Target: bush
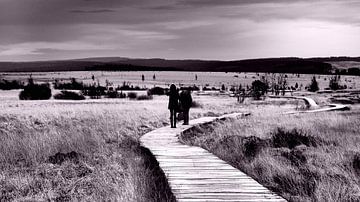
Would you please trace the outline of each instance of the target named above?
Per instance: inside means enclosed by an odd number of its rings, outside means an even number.
[[[201,89],[197,86],[195,85],[192,86],[182,87],[180,87],[180,90],[186,90],[193,91],[197,91]]]
[[[319,90],[318,83],[316,80],[315,76],[314,75],[309,86],[308,87],[308,91],[315,92]]]
[[[356,153],[353,158],[353,160],[352,164],[355,171],[359,176],[360,174],[360,154],[358,153]]]
[[[20,100],[46,100],[51,98],[51,90],[48,84],[34,84],[33,82],[29,82],[29,84],[25,87],[23,91],[20,92],[19,97]]]
[[[93,85],[91,86],[90,86],[82,90],[82,94],[88,96],[90,96],[91,99],[100,99],[102,95],[103,95],[107,94],[105,92],[106,88],[102,86],[97,86]]]
[[[57,80],[56,79],[54,83],[54,87],[55,89],[59,89],[76,90],[82,90],[86,88],[86,84],[85,86],[82,82],[78,82],[75,78],[71,78],[71,82],[64,83],[60,82]]]
[[[200,108],[203,106],[201,104],[193,100],[191,104],[191,107],[194,108]]]
[[[309,136],[305,135],[302,131],[300,131],[296,128],[290,131],[286,131],[285,129],[281,128],[277,128],[277,129],[272,135],[272,143],[275,148],[286,147],[290,149],[292,149],[296,147],[296,146],[303,145],[316,147],[320,142],[321,144],[321,140],[319,140],[314,137]]]
[[[148,95],[165,95],[165,89],[160,87],[155,87],[148,90]]]
[[[341,79],[339,74],[338,76],[336,75],[332,77],[329,80],[329,88],[332,90],[336,90],[345,89],[348,87],[345,85],[340,85],[340,81]]]
[[[339,78],[341,77],[339,77],[335,75],[335,76],[330,78],[329,83],[329,88],[332,90],[336,90],[340,89],[339,80],[340,80]]]
[[[252,82],[252,86],[251,87],[252,91],[252,95],[255,100],[260,100],[261,96],[265,95],[265,94],[267,90],[267,85],[263,82],[259,80],[256,80]]]
[[[59,93],[55,95],[54,94],[54,99],[71,100],[84,100],[85,98],[82,94],[70,91],[61,91],[61,93]]]
[[[153,99],[153,96],[151,95],[141,95],[136,98],[138,100],[149,100]]]
[[[0,89],[3,90],[21,89],[25,87],[24,86],[21,82],[15,80],[11,81],[5,80],[4,79],[0,81]]]
[[[129,92],[127,96],[131,99],[136,99],[137,97],[137,93],[135,92]]]
[[[115,91],[113,90],[109,90],[111,91],[107,91],[105,96],[108,98],[126,98],[126,94],[121,92],[119,94],[119,92],[115,90]]]
[[[246,158],[251,160],[252,159],[259,154],[261,150],[267,146],[267,142],[266,141],[254,136],[251,136],[247,137],[241,137],[242,139],[242,143],[243,147],[242,147],[244,155]]]

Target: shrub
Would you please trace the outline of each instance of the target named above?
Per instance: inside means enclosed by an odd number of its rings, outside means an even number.
[[[48,160],[49,163],[56,164],[60,165],[61,164],[65,161],[70,161],[79,162],[80,154],[74,151],[67,153],[63,153],[59,152],[54,155],[49,157]]]
[[[355,171],[359,176],[360,174],[360,154],[358,153],[356,153],[353,158],[353,160],[352,165]]]
[[[148,90],[148,95],[165,95],[165,89],[160,87],[155,87]]]
[[[54,94],[54,99],[72,100],[84,100],[85,98],[82,94],[70,91],[61,91],[61,93],[59,93],[55,95]]]
[[[286,147],[292,149],[299,145],[313,146],[316,147],[321,141],[318,140],[314,137],[309,136],[305,135],[302,131],[300,131],[296,128],[290,131],[288,131],[282,128],[277,128],[277,129],[272,135],[272,142],[273,146],[277,148],[282,147]]]
[[[236,158],[250,162],[265,148],[269,145],[268,140],[264,140],[258,137],[253,136],[245,137],[235,135],[233,136],[225,136],[220,139],[219,144],[227,148],[226,150],[234,152],[236,152]]]
[[[318,83],[316,80],[315,76],[314,75],[309,86],[308,87],[308,91],[315,92],[319,90]]]
[[[60,89],[77,90],[84,90],[82,89],[86,88],[86,84],[85,86],[82,82],[78,82],[75,78],[71,78],[71,82],[64,83],[60,82],[57,80],[55,80],[54,84],[54,88],[56,89]]]
[[[102,86],[98,86],[92,85],[93,86],[86,87],[86,88],[82,90],[82,94],[88,96],[90,96],[91,99],[100,99],[102,95],[103,95],[107,94],[105,92],[106,88]]]
[[[111,90],[107,91],[105,96],[108,98],[126,98],[126,94],[121,92],[119,93],[118,91],[114,90]]]
[[[180,87],[180,90],[186,90],[193,91],[197,91],[201,89],[197,86],[195,85],[192,86],[182,87]]]
[[[252,91],[252,95],[255,100],[260,100],[261,96],[262,96],[266,93],[267,89],[267,85],[263,82],[259,80],[256,80],[252,82],[252,86],[251,87]]]
[[[48,84],[35,84],[31,81],[24,89],[24,90],[20,92],[19,97],[20,100],[46,100],[51,98],[51,90]]]
[[[153,96],[151,95],[141,95],[136,98],[138,100],[152,100],[153,98]]]
[[[135,92],[129,92],[127,96],[131,99],[136,99],[137,97],[137,93]]]
[[[200,108],[203,106],[201,104],[193,100],[191,104],[191,107],[194,108]]]
[[[254,136],[249,136],[251,137],[242,137],[243,152],[245,157],[249,159],[253,159],[256,155],[260,153],[261,150],[267,146],[267,142],[266,141]]]
[[[21,89],[25,87],[24,86],[21,82],[15,80],[11,81],[5,80],[4,79],[0,81],[0,89],[3,90]]]
[[[346,89],[348,87],[345,85],[340,85],[340,79],[341,81],[340,75],[336,75],[332,77],[329,80],[329,88],[332,90]]]
[[[298,166],[304,165],[307,161],[307,159],[306,157],[301,150],[300,150],[294,149],[296,150],[287,151],[285,150],[282,154],[285,158],[289,159],[293,165]]]

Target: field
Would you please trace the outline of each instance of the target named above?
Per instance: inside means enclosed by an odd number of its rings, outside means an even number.
[[[172,83],[181,86],[197,85],[202,87],[207,86],[219,88],[224,84],[226,87],[237,86],[240,84],[244,86],[248,85],[250,86],[253,81],[260,78],[266,74],[262,73],[235,73],[213,72],[167,72],[163,71],[129,72],[85,71],[75,71],[73,72],[33,72],[31,74],[34,79],[41,82],[53,82],[55,79],[67,81],[71,78],[75,78],[86,83],[98,82],[104,86],[107,79],[110,82],[115,86],[121,85],[125,82],[129,82],[130,84],[135,86],[151,88],[155,86],[167,87]],[[301,75],[291,74],[287,74],[287,81],[289,86],[302,85],[302,91],[309,84],[313,75],[299,74]],[[355,76],[342,76],[341,83],[342,85],[346,85],[350,88],[359,89],[360,85],[359,77]],[[14,79],[25,81],[29,78],[30,73],[4,73],[0,73],[0,79],[2,78],[11,80]],[[316,75],[316,78],[319,84],[320,90],[328,87],[330,75]],[[145,79],[144,81],[140,80],[142,75],[144,75]],[[269,80],[272,74],[268,74]],[[95,78],[93,82],[92,78],[93,74]],[[197,74],[198,80],[194,79]],[[155,74],[155,79],[152,78]]]
[[[203,147],[251,176],[262,184],[281,195],[289,201],[360,201],[360,196],[360,169],[359,165],[360,147],[359,125],[360,105],[352,105],[350,111],[338,112],[326,112],[315,114],[280,115],[279,111],[286,111],[283,106],[274,107],[271,100],[267,100],[268,106],[264,105],[253,106],[247,108],[253,115],[239,120],[219,122],[214,124],[195,128],[182,134],[181,141],[186,144]]]
[[[138,144],[138,138],[151,130],[168,124],[167,96],[155,96],[153,100],[145,101],[134,101],[126,99],[110,99],[75,101],[60,101],[56,100],[38,101],[21,101],[17,100],[18,91],[2,91],[2,95],[0,122],[0,161],[1,169],[0,180],[1,200],[86,200],[90,201],[105,200],[130,201],[167,201],[173,199],[164,175],[154,163],[153,157],[143,148]],[[192,109],[191,118],[208,115],[216,115],[237,110],[235,100],[209,97],[194,97],[202,107]],[[65,159],[59,158],[59,153],[66,155]],[[76,155],[68,155],[75,151]]]
[[[94,201],[102,200],[119,201],[170,201],[174,199],[164,175],[149,152],[139,144],[138,139],[145,133],[168,124],[167,96],[156,96],[151,100],[142,101],[126,99],[88,99],[80,101],[49,100],[37,101],[22,101],[18,100],[19,90],[0,91],[0,200],[36,200],[67,201],[71,200]],[[185,134],[182,141],[189,144],[202,146],[250,175],[265,185],[293,201],[320,200],[326,199],[337,200],[357,200],[359,196],[360,153],[358,132],[360,108],[358,104],[353,104],[349,112],[336,112],[316,114],[285,115],[281,113],[292,110],[304,108],[304,103],[298,100],[276,99],[267,98],[259,101],[254,101],[249,98],[243,103],[237,103],[236,99],[226,95],[208,96],[198,96],[193,92],[193,98],[199,106],[191,109],[191,119],[203,116],[214,116],[234,112],[251,112],[251,116],[237,121],[223,122]],[[103,86],[108,79],[114,86],[121,85],[125,81],[141,87],[166,86],[171,83],[186,85],[213,86],[218,88],[222,85],[250,85],[253,80],[260,78],[264,74],[246,73],[157,72],[54,72],[50,73],[31,73],[36,82],[52,82],[56,79],[67,79],[74,77],[86,83],[92,83],[92,74]],[[306,137],[314,137],[315,143],[307,145],[303,142],[295,147],[286,146],[282,147],[274,146],[270,139],[283,127],[285,132],[295,129],[304,133]],[[358,94],[345,93],[339,94],[316,94],[303,91],[294,95],[307,94],[323,106],[339,98],[354,97],[358,100]],[[311,75],[296,75],[288,74],[288,85],[302,84],[305,86],[310,83]],[[359,77],[342,76],[342,82],[355,89],[359,89]],[[2,73],[2,78],[27,80],[29,73]],[[316,75],[321,90],[327,87],[329,75]],[[243,139],[249,138],[255,142],[249,151],[244,150]],[[143,73],[146,80],[140,80]],[[316,184],[311,187],[308,182]],[[155,73],[156,79],[152,78]]]

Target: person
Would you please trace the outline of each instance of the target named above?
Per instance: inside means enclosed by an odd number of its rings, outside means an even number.
[[[184,90],[180,93],[179,97],[181,108],[183,112],[184,121],[183,125],[189,125],[189,111],[191,107],[192,103],[192,101],[191,92],[188,90]]]
[[[178,103],[179,97],[179,95],[175,85],[173,84],[171,84],[169,94],[169,99],[168,108],[170,111],[170,116],[171,128],[176,128],[176,115],[179,105],[179,101]]]

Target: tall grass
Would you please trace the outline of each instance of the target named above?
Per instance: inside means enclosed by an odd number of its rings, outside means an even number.
[[[5,101],[0,103],[0,196],[0,201],[16,200],[59,201],[173,201],[174,199],[164,175],[149,151],[139,145],[138,138],[145,133],[168,124],[167,96],[156,96],[153,100],[137,101],[108,99],[104,100],[67,101],[59,100],[37,101]],[[236,100],[231,99],[227,100],[220,98],[193,98],[203,105],[203,108],[190,109],[190,115],[194,118],[210,113],[221,114],[237,109]],[[68,159],[60,163],[55,163],[51,160],[58,154],[66,154],[72,152],[77,154],[75,159]]]
[[[181,137],[181,141],[191,145],[198,145],[208,150],[246,173],[264,185],[277,192],[290,201],[360,201],[360,162],[358,157],[360,153],[360,138],[359,134],[360,128],[359,110],[350,112],[334,112],[314,114],[284,115],[275,114],[268,106],[252,110],[253,116],[234,121],[219,122],[209,126],[204,126],[185,132]]]
[[[131,201],[163,201],[174,199],[167,185],[165,178],[158,166],[149,164],[150,154],[143,151],[137,140],[141,135],[155,128],[163,126],[166,122],[166,110],[158,110],[154,107],[145,107],[139,103],[137,108],[113,104],[79,104],[47,105],[27,110],[14,110],[0,115],[0,172],[0,185],[1,195],[0,200],[57,200],[64,201],[73,200],[98,201],[102,200]],[[50,163],[48,158],[59,152],[66,153],[73,151],[81,155],[77,162],[69,160],[59,164]]]

